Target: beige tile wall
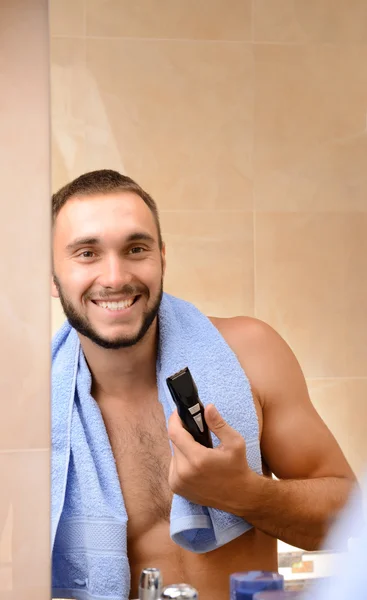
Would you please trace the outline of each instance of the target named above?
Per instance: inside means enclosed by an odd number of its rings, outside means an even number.
[[[0,600],[50,600],[50,539],[49,481],[50,435],[49,431],[50,323],[49,281],[50,265],[50,217],[49,78],[48,9],[46,0],[3,0],[0,4],[0,170],[1,192],[0,247],[0,275],[2,283],[0,322],[0,353],[1,361],[0,394],[1,411],[0,424]]]
[[[166,290],[196,303],[204,312],[226,316],[237,314],[252,314],[272,324],[294,349],[305,372],[314,404],[335,434],[358,473],[367,459],[367,439],[363,432],[367,418],[367,219],[366,118],[367,96],[367,6],[365,0],[216,0],[201,3],[194,0],[135,0],[52,0],[53,189],[86,170],[113,167],[130,175],[149,190],[160,205],[164,234],[169,248]],[[53,331],[64,319],[56,303],[53,312]]]

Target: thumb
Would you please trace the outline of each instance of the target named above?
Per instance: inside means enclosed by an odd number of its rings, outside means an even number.
[[[209,404],[205,409],[205,418],[208,426],[211,431],[216,435],[219,440],[223,443],[230,441],[233,437],[236,432],[231,428],[221,415],[213,404]]]

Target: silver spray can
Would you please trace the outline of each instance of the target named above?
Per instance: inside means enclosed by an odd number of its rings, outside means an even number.
[[[155,568],[145,568],[141,573],[139,583],[139,600],[159,600],[162,590],[162,579],[160,570]]]
[[[165,587],[162,592],[161,600],[198,600],[199,596],[197,590],[193,587],[187,584],[173,584]]]

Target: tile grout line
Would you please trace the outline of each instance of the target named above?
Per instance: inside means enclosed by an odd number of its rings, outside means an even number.
[[[103,40],[101,41],[115,40],[147,42],[175,42],[198,43],[207,44],[205,43],[226,44],[233,44],[256,45],[301,47],[309,45],[307,42],[283,42],[263,41],[243,40],[208,39],[184,38],[171,38],[149,37],[139,37],[111,35],[87,35],[86,31],[84,35],[58,34],[53,34],[51,37],[61,39],[78,39],[86,37],[87,39],[94,40]],[[337,47],[338,43],[328,42],[315,42],[314,46],[333,46]]]

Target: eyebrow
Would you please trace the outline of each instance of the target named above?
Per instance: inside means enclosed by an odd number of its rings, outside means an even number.
[[[66,248],[68,251],[72,251],[79,247],[84,246],[96,246],[102,242],[101,238],[97,237],[83,237],[77,238],[67,245]],[[145,241],[152,244],[156,243],[155,238],[149,234],[145,232],[141,232],[137,231],[128,235],[125,239],[125,243],[129,243],[139,241]]]

